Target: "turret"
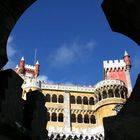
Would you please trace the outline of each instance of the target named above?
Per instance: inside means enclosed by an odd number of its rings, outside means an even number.
[[[19,69],[20,67],[20,69],[24,69],[25,68],[25,64],[24,57],[22,57],[20,61]]]
[[[119,60],[113,60],[105,61],[103,62],[104,66],[104,79],[107,80],[113,80],[117,79],[123,81],[125,84],[128,90],[128,97],[130,96],[132,89],[130,74],[131,63],[129,54],[125,51],[123,59]]]
[[[37,61],[35,65],[35,76],[36,78],[39,74],[40,69],[40,65],[38,61]]]
[[[125,63],[126,63],[126,68],[129,69],[131,68],[131,62],[129,54],[128,55],[127,51],[125,51],[124,56],[123,58]]]

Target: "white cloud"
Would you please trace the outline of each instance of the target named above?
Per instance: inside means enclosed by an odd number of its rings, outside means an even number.
[[[7,52],[8,58],[8,62],[5,67],[6,68],[12,68],[16,66],[16,64],[15,59],[18,52],[18,50],[14,47],[17,45],[14,44],[14,40],[12,36],[9,36],[7,43]]]
[[[51,80],[50,81],[46,75],[39,75],[38,77],[38,81],[39,80],[46,83],[51,84],[55,83]]]
[[[71,64],[77,61],[79,61],[83,60],[91,55],[93,51],[94,50],[96,45],[94,41],[90,41],[84,44],[75,42],[70,45],[65,44],[65,45],[60,46],[53,54],[50,54],[48,59],[49,59],[52,65],[57,66],[62,66]]]

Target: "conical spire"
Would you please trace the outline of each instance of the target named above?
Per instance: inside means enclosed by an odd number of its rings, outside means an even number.
[[[36,64],[39,65],[39,61],[37,60]]]
[[[24,61],[24,57],[22,56],[21,60]]]
[[[124,55],[125,56],[129,56],[128,52],[125,50]]]

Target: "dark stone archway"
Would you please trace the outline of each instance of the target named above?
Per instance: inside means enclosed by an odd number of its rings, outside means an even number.
[[[7,42],[9,35],[11,32],[16,23],[20,17],[28,7],[29,7],[37,0],[0,0],[0,69],[6,64],[8,60],[7,56],[7,52],[6,48]]]

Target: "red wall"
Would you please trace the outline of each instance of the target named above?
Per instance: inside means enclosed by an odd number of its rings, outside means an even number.
[[[128,85],[127,82],[124,68],[123,70],[112,70],[108,71],[109,79],[118,79],[123,81],[126,85],[127,86]]]

